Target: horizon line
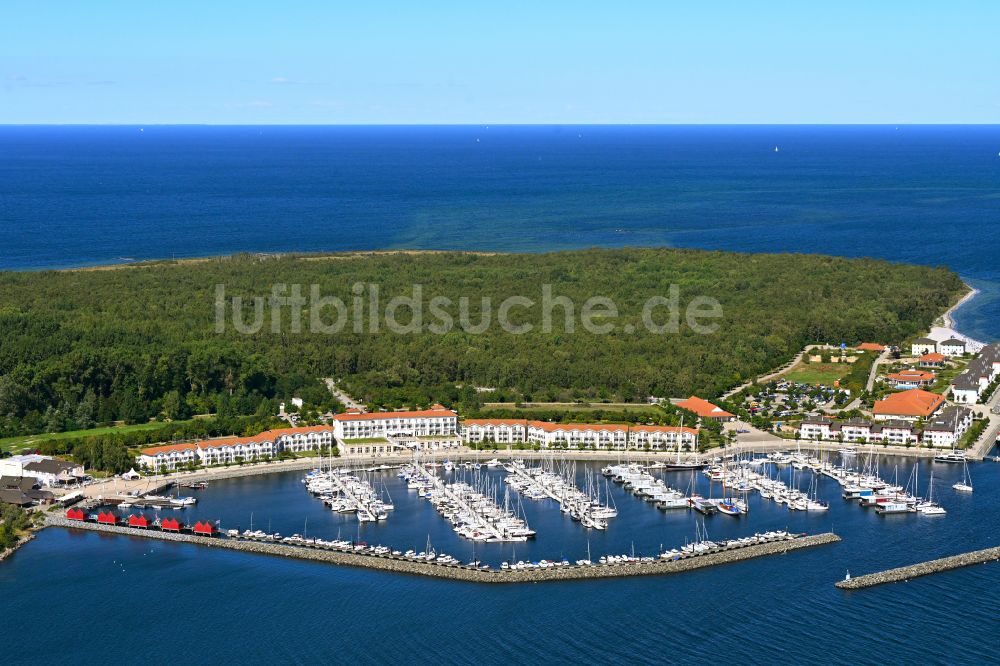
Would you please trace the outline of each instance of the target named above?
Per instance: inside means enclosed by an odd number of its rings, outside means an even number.
[[[66,122],[56,123],[0,122],[0,127],[491,127],[556,127],[563,126],[586,127],[898,127],[1000,127],[1000,121],[994,122],[902,122],[898,123],[884,122],[737,122],[725,123],[615,122],[599,123],[557,122],[363,122],[328,123],[222,122]]]

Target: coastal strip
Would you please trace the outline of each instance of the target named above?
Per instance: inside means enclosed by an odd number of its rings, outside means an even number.
[[[850,578],[837,582],[835,586],[841,589],[862,589],[884,584],[903,581],[919,577],[988,562],[1000,560],[1000,547],[993,547],[915,564]]]
[[[627,564],[598,564],[586,566],[575,565],[535,569],[502,571],[477,569],[469,566],[416,561],[398,556],[355,553],[298,546],[148,530],[69,520],[49,515],[47,525],[222,548],[248,553],[290,558],[459,581],[491,584],[581,580],[635,576],[673,574],[765,556],[779,554],[840,541],[840,537],[832,533],[795,536],[755,545],[719,547],[698,555],[679,556],[675,559]]]
[[[21,538],[11,547],[0,551],[0,562],[1,562],[11,556],[20,548],[35,538],[35,532],[33,531]]]

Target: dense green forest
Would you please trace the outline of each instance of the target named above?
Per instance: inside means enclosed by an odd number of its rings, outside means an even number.
[[[350,393],[378,407],[420,406],[436,402],[476,410],[483,395],[475,387],[491,387],[490,401],[629,400],[696,393],[708,396],[780,364],[809,342],[899,341],[926,329],[964,288],[958,276],[948,270],[819,256],[738,254],[672,249],[623,249],[534,254],[403,253],[282,257],[247,255],[188,262],[163,262],[96,270],[0,274],[0,436],[83,428],[114,421],[141,422],[151,418],[182,419],[194,414],[248,415],[272,410],[276,400],[298,395],[317,405],[330,398],[319,377],[339,378]],[[273,284],[301,284],[307,298],[311,286],[352,306],[357,283],[379,285],[381,308],[394,296],[411,296],[413,284],[421,284],[424,303],[439,295],[453,302],[444,308],[457,322],[459,298],[470,298],[470,323],[481,322],[483,296],[492,299],[493,320],[500,301],[519,294],[537,305],[514,310],[513,320],[536,325],[532,332],[516,336],[493,325],[480,335],[456,328],[442,335],[426,330],[436,320],[425,313],[421,332],[354,331],[352,318],[339,333],[310,331],[310,305],[303,310],[301,332],[295,332],[289,308],[267,308],[264,327],[254,334],[239,333],[230,321],[221,333],[216,330],[216,285],[225,285],[226,297],[244,297],[243,321],[253,321],[252,297],[271,295]],[[642,327],[641,310],[648,297],[668,295],[670,284],[678,285],[681,310],[697,296],[717,298],[723,313],[714,334],[699,335],[686,326],[671,334],[654,334]],[[577,320],[584,301],[593,295],[612,298],[619,312],[613,333],[567,332],[557,306],[553,331],[541,330],[541,285],[548,283],[554,295],[574,300]],[[313,307],[326,322],[336,318],[336,309]],[[272,309],[281,316],[279,332],[270,330]],[[361,288],[366,309],[370,291]]]

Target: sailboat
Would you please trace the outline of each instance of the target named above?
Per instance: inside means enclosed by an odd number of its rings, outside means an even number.
[[[938,504],[934,502],[934,496],[933,492],[934,482],[933,471],[932,469],[930,477],[928,489],[928,497],[926,501],[920,502],[916,505],[917,512],[926,515],[942,515],[946,514],[946,510]]]
[[[680,424],[680,430],[677,436],[678,437],[676,446],[677,450],[677,457],[675,462],[666,462],[664,468],[673,470],[702,469],[706,464],[695,461],[682,462],[681,457],[681,440],[683,433],[683,425],[684,421],[682,416]],[[697,442],[696,447],[697,450]]]
[[[819,476],[814,474],[813,478],[810,483],[810,490],[806,502],[806,511],[824,511],[829,510],[829,503],[818,498],[818,488]]]
[[[968,466],[966,461],[963,461],[963,480],[952,485],[953,489],[960,492],[973,493],[973,487],[971,481],[971,477],[968,470]]]

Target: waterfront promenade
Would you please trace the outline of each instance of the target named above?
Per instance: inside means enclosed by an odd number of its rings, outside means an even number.
[[[78,488],[66,488],[66,493],[79,492],[86,498],[125,496],[130,493],[156,493],[176,483],[185,483],[313,469],[322,463],[319,455],[284,461],[249,463],[224,467],[215,467],[147,476],[137,480],[109,479]],[[641,463],[668,462],[675,459],[676,454],[671,452],[566,450],[548,449],[539,451],[508,449],[484,451],[462,448],[420,454],[423,461],[464,460],[478,460],[483,462],[491,458],[537,460],[557,459],[602,462],[632,461]],[[759,440],[740,441],[724,448],[716,448],[700,454],[683,454],[684,460],[710,461],[716,457],[748,453],[763,453],[801,449],[809,451],[835,452],[849,445],[845,443],[789,440],[762,433],[767,437]],[[334,466],[359,467],[385,465],[399,465],[413,461],[413,455],[409,452],[371,456],[341,456],[334,459]],[[874,445],[875,454],[915,458],[930,458],[941,453],[942,449]],[[969,452],[970,460],[981,459],[994,445],[984,439],[981,447]],[[868,453],[871,445],[855,445],[859,453]]]
[[[219,537],[205,537],[188,534],[139,529],[86,522],[71,521],[58,516],[47,516],[48,526],[116,534],[134,537],[188,543],[209,547],[223,548],[248,553],[290,558],[347,566],[475,583],[500,584],[580,580],[634,576],[653,576],[673,574],[726,564],[838,542],[841,538],[832,533],[809,535],[791,535],[752,545],[729,545],[716,547],[699,554],[679,555],[672,559],[661,559],[651,562],[558,566],[539,568],[507,570],[487,570],[459,564],[440,564],[386,554],[382,555]]]

